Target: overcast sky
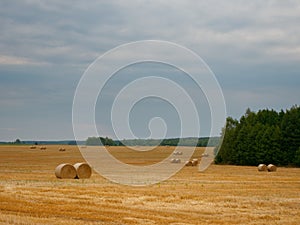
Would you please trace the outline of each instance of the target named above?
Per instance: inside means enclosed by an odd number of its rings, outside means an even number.
[[[296,104],[300,105],[300,2],[296,0],[215,1],[81,1],[36,0],[18,1],[2,0],[0,6],[0,140],[11,141],[17,138],[24,140],[54,140],[73,139],[72,120],[72,103],[77,84],[86,69],[95,59],[114,47],[130,42],[150,39],[170,41],[189,48],[203,58],[214,73],[223,91],[228,115],[239,119],[249,106],[254,111],[265,108],[279,110],[289,108]],[[138,124],[147,124],[152,117],[166,116],[171,128],[177,124],[178,117],[171,106],[162,102],[148,100],[133,109],[133,117],[145,119]],[[101,135],[115,137],[109,126],[109,116],[97,120],[98,126],[103,128]],[[148,136],[147,132],[133,125],[133,129],[141,137]],[[115,81],[110,90],[118,89],[124,78]],[[105,104],[106,99],[102,99],[101,106],[108,113],[110,103]],[[154,105],[158,109],[155,114],[147,113]],[[182,86],[189,89],[189,81],[182,80]],[[110,95],[107,90],[107,102],[118,92],[116,91]],[[145,65],[132,72],[146,70],[149,66]],[[177,136],[178,132],[169,132],[166,136]],[[200,135],[208,135],[208,131],[203,129]],[[170,69],[168,74],[177,72]],[[127,70],[124,76],[130,76]]]

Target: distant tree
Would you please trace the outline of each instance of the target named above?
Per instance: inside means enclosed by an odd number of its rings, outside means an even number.
[[[110,146],[114,146],[115,144],[113,140],[107,137],[103,138],[104,137],[100,137],[101,143],[104,145]]]
[[[88,137],[88,139],[86,141],[86,145],[97,146],[102,145],[102,144],[99,137]]]
[[[74,140],[70,141],[69,140],[68,145],[77,145],[77,142]]]
[[[111,139],[107,137],[106,138],[100,137],[88,137],[88,139],[86,141],[86,145],[96,146],[105,145],[114,146],[115,144],[115,142]]]
[[[21,143],[20,139],[16,139],[14,143],[17,144],[21,144],[22,142]]]

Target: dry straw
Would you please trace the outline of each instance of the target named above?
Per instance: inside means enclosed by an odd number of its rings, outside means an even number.
[[[91,167],[86,163],[82,162],[84,163],[78,163],[74,164],[74,167],[76,171],[76,178],[80,179],[84,179],[89,178],[91,177],[92,171]]]
[[[259,164],[258,167],[258,171],[262,172],[263,171],[267,171],[267,166],[264,164]]]
[[[61,164],[56,167],[55,172],[56,177],[62,179],[74,179],[76,176],[76,170],[73,165],[66,163],[65,164]]]
[[[271,164],[270,163],[267,167],[268,172],[274,172],[278,169],[277,168],[275,165]]]

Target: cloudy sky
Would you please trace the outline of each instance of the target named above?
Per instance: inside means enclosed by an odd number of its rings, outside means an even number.
[[[48,1],[38,0],[16,1],[2,0],[0,6],[0,140],[11,141],[17,138],[24,140],[54,140],[73,139],[72,118],[72,106],[74,94],[79,80],[89,65],[100,56],[111,49],[125,43],[143,40],[163,40],[173,42],[190,49],[202,57],[214,73],[223,91],[228,115],[238,119],[248,107],[255,111],[266,107],[278,110],[289,108],[293,105],[300,104],[300,30],[299,26],[300,16],[300,2],[296,0],[276,1],[269,0],[239,1],[90,1]],[[139,121],[139,124],[147,124],[151,118],[165,116],[166,122],[172,128],[178,119],[173,107],[156,100],[147,99],[131,111],[134,117],[148,122]],[[150,65],[143,65],[130,72],[124,70],[124,76],[110,85],[109,90],[116,90],[111,95],[107,92],[99,104],[99,116],[102,108],[107,114],[112,99],[120,89],[126,77],[132,79],[138,73],[145,72]],[[96,120],[102,129],[101,135],[115,137],[109,126],[109,115]],[[133,124],[133,129],[143,137],[148,135]],[[192,89],[187,79],[180,83],[188,89]],[[148,113],[155,105],[157,109],[156,113]],[[203,128],[201,136],[210,133]],[[167,136],[175,136],[179,133],[169,132]],[[168,76],[177,72],[169,69]]]

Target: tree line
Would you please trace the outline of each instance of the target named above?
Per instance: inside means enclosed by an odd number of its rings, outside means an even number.
[[[226,125],[222,131],[223,142],[221,146],[217,147],[219,151],[215,159],[215,163],[220,164],[247,165],[257,165],[261,163],[267,164],[271,163],[284,166],[289,165],[300,166],[300,106],[293,106],[293,107],[284,111],[277,112],[273,110],[265,109],[254,112],[249,109],[247,109],[245,114],[238,120],[228,117]]]
[[[198,147],[211,146],[213,147],[218,145],[220,138],[221,137],[214,137],[210,138],[206,137],[196,138],[190,137],[192,138],[176,138],[162,139],[164,140],[158,139],[141,139],[119,140],[113,140],[107,137],[89,137],[86,141],[86,145],[95,145],[122,146],[158,146],[156,145],[163,146],[179,146],[177,145],[186,146],[196,146]]]

